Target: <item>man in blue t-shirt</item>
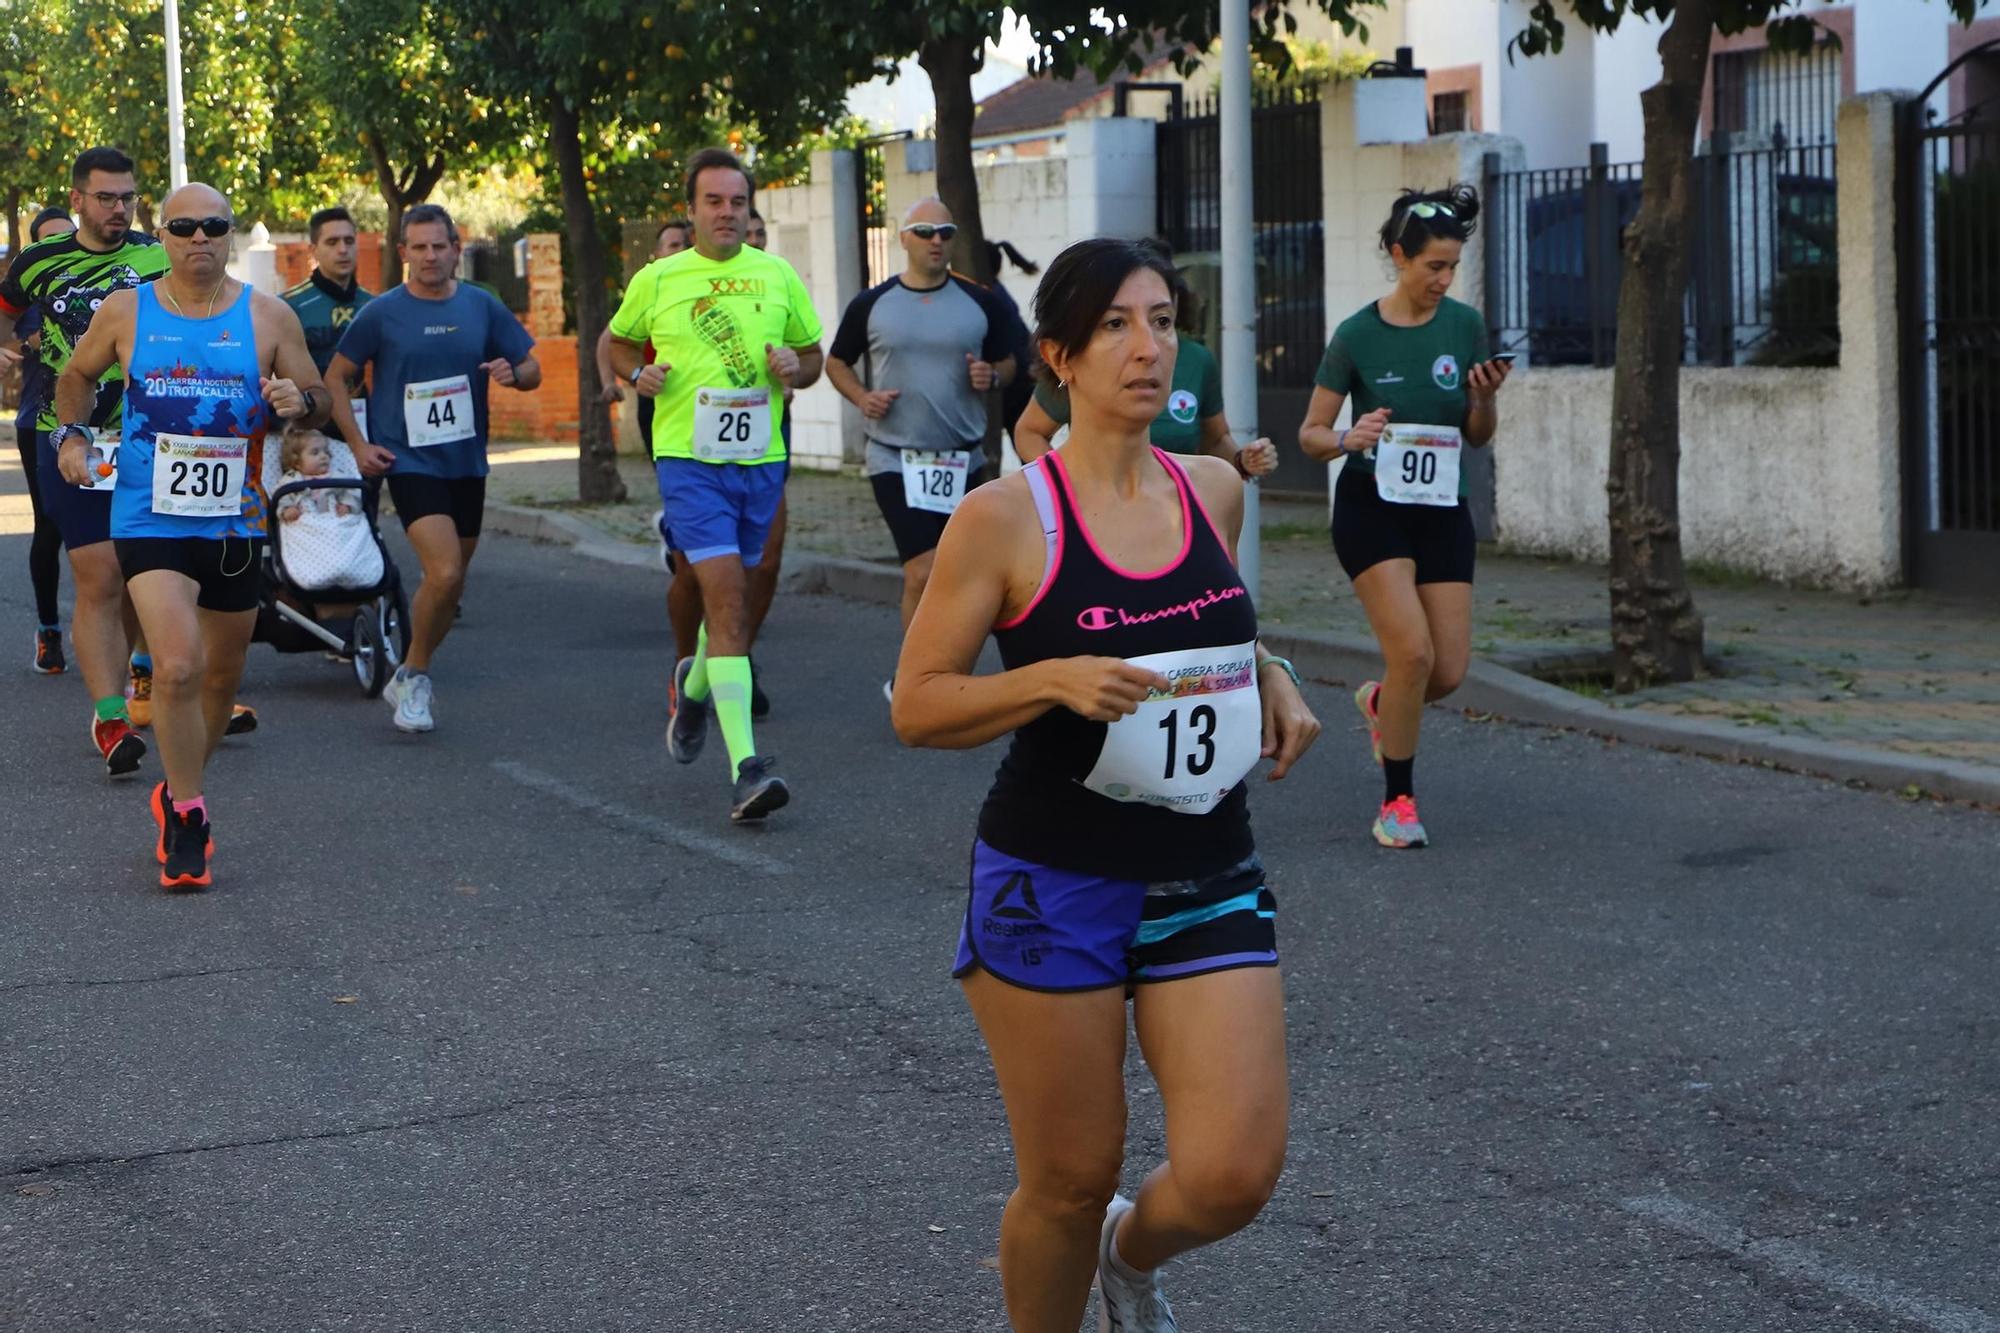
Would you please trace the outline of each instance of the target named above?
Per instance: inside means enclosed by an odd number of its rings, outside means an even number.
[[[455,279],[461,246],[454,222],[441,206],[424,204],[403,215],[399,248],[407,278],[403,285],[369,302],[358,312],[341,338],[326,377],[335,399],[334,421],[366,476],[386,474],[389,493],[425,574],[413,600],[409,654],[385,691],[400,731],[427,732],[434,728],[429,663],[452,625],[481,528],[487,466],[488,382],[529,392],[542,381],[531,335],[491,293]],[[348,395],[372,362],[372,386],[367,396],[368,432],[359,429]]]

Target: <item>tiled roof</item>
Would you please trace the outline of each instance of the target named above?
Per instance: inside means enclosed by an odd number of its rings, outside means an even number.
[[[1156,73],[1180,48],[1149,43],[1138,51],[1143,64],[1137,75],[1120,68],[1110,80],[1100,80],[1088,68],[1080,68],[1071,79],[1030,75],[992,94],[977,104],[973,134],[978,137],[1012,134],[1061,124],[1070,114],[1109,91],[1112,85],[1123,79],[1144,79]]]

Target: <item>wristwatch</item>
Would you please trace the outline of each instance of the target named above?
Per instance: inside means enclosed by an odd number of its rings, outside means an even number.
[[[78,423],[68,423],[59,426],[51,439],[51,447],[59,451],[63,446],[69,436],[73,434],[80,436],[87,449],[95,443],[95,433],[89,426]]]
[[[635,369],[629,377],[629,382],[636,386],[636,385],[646,366],[642,365]]]

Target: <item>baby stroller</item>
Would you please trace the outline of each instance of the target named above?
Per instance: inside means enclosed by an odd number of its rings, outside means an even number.
[[[331,468],[328,475],[285,481],[278,449],[265,449],[261,478],[265,495],[268,538],[254,641],[269,643],[279,653],[331,652],[350,662],[364,697],[377,698],[407,651],[410,631],[408,606],[398,570],[363,502],[363,481],[346,443],[330,438]],[[279,507],[289,498],[301,504],[315,500],[314,492],[330,492],[355,508],[359,529],[329,531],[316,524],[282,522]]]

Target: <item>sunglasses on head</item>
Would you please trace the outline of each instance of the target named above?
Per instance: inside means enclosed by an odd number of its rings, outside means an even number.
[[[949,243],[959,231],[955,223],[937,224],[921,223],[908,226],[902,229],[927,242],[935,237]]]
[[[1408,205],[1405,214],[1405,221],[1402,231],[1407,232],[1412,218],[1419,218],[1429,220],[1440,216],[1456,220],[1455,211],[1447,204],[1422,201]]]
[[[194,236],[197,230],[212,238],[218,238],[227,235],[233,228],[233,220],[219,216],[210,216],[201,219],[189,218],[178,218],[165,222],[164,229],[170,234],[178,238],[186,239]]]

